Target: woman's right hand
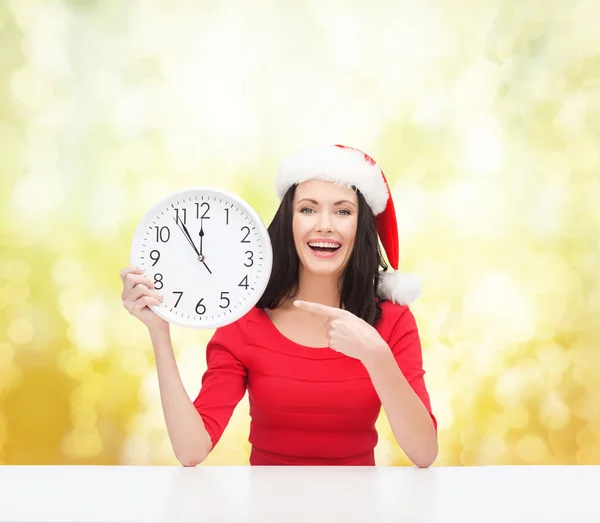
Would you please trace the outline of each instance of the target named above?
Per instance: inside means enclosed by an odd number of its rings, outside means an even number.
[[[123,285],[123,289],[121,297],[124,306],[130,314],[134,316],[144,323],[151,330],[157,328],[168,326],[168,323],[157,315],[149,307],[149,305],[160,305],[163,299],[155,290],[153,282],[143,274],[142,270],[134,266],[130,266],[121,270],[120,274]]]

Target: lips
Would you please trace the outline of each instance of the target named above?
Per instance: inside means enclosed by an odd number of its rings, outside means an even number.
[[[307,242],[307,244],[314,256],[318,258],[331,258],[335,256],[341,247],[341,243],[335,240],[325,239],[315,239]]]
[[[316,252],[331,253],[337,251],[341,247],[341,243],[336,241],[313,241],[315,240],[307,242],[310,249]]]

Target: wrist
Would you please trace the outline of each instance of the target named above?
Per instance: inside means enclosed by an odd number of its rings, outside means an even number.
[[[381,340],[381,342],[371,347],[367,352],[364,358],[362,358],[362,362],[369,372],[375,371],[379,368],[389,366],[390,362],[395,363],[391,350],[385,341]]]
[[[147,327],[152,340],[158,340],[165,337],[170,337],[170,324],[166,321]]]

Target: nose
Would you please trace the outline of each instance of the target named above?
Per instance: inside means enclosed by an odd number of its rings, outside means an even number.
[[[318,219],[317,223],[315,227],[315,231],[333,232],[333,228],[331,218],[328,212],[321,212]]]

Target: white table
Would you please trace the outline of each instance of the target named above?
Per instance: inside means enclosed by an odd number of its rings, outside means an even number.
[[[554,522],[575,523],[600,522],[600,466],[460,467],[433,467],[429,469],[398,467],[208,467],[186,468],[180,467],[0,466],[0,521],[23,522],[76,521],[121,522],[170,521],[287,523],[292,522],[429,522],[484,523],[491,522],[514,523]]]

